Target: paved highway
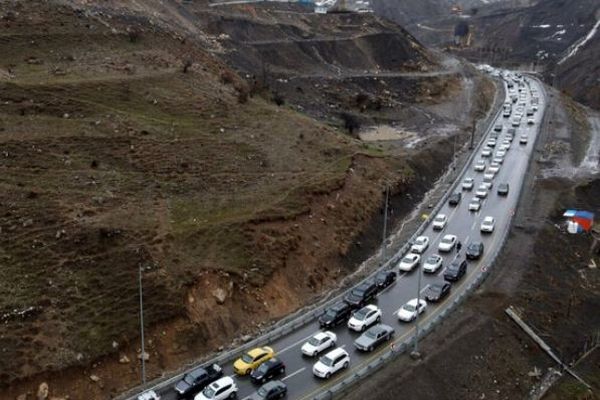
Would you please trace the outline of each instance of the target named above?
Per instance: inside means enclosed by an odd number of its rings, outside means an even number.
[[[466,275],[459,281],[453,284],[451,293],[442,303],[428,304],[427,309],[420,317],[420,323],[424,324],[442,311],[477,278],[491,262],[492,255],[502,244],[502,235],[509,229],[510,217],[517,205],[519,189],[523,182],[545,106],[544,92],[536,81],[526,79],[526,108],[530,107],[531,94],[529,86],[537,91],[539,99],[539,109],[533,116],[534,124],[529,126],[525,115],[515,135],[511,146],[499,171],[493,181],[494,185],[478,212],[468,211],[468,204],[476,189],[483,180],[483,172],[478,172],[470,165],[463,176],[457,178],[462,181],[465,176],[475,178],[474,189],[470,191],[463,191],[462,199],[456,208],[446,203],[439,212],[448,216],[447,226],[441,231],[433,231],[429,225],[423,234],[430,238],[429,246],[422,256],[423,261],[430,255],[438,253],[438,243],[445,234],[456,234],[463,245],[461,252],[440,253],[444,259],[442,268],[435,274],[423,274],[420,268],[408,273],[399,273],[397,281],[378,295],[375,303],[383,312],[382,322],[393,327],[396,331],[393,342],[398,344],[414,334],[415,324],[398,322],[396,311],[410,299],[417,297],[419,274],[422,274],[420,292],[424,293],[431,284],[443,281],[444,268],[456,257],[464,258],[467,245],[474,241],[482,241],[485,247],[483,257],[476,261],[469,261]],[[304,357],[300,350],[303,343],[320,329],[315,321],[271,343],[263,343],[274,349],[278,358],[282,359],[286,366],[286,374],[279,378],[288,385],[288,398],[307,400],[359,369],[384,350],[385,345],[376,349],[373,353],[363,353],[356,350],[352,343],[360,334],[351,331],[343,324],[331,330],[338,335],[338,345],[350,353],[350,367],[337,373],[327,380],[320,379],[313,376],[312,367],[317,360]],[[239,388],[238,398],[243,399],[255,392],[258,386],[251,383],[249,377],[236,377],[230,365],[222,365],[226,375],[233,376]],[[495,217],[495,231],[491,234],[481,234],[480,225],[485,216]],[[492,126],[499,123],[503,126],[494,154],[510,126],[512,118],[505,118],[500,114]],[[172,386],[157,391],[163,400],[177,399]],[[508,196],[499,196],[496,192],[499,183],[509,183],[510,189]],[[529,141],[526,145],[519,143],[520,135],[527,133]],[[472,163],[482,159],[479,147]],[[487,156],[485,164],[489,165],[491,158]],[[513,107],[513,116],[516,108],[516,103]],[[507,99],[510,94],[507,89]]]

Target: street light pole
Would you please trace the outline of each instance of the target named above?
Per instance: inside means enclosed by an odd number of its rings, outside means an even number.
[[[142,275],[142,263],[139,263],[138,266],[139,284],[140,320],[141,344],[141,364],[142,384],[146,384],[145,361],[145,355],[146,357],[145,348],[144,328],[143,309],[143,298]]]
[[[417,270],[418,275],[417,296],[416,314],[415,323],[415,331],[414,348],[411,353],[411,357],[415,359],[420,359],[420,354],[418,350],[419,328],[419,315],[421,288],[421,284],[422,270],[418,266],[418,272]]]
[[[383,265],[386,261],[386,247],[387,225],[387,216],[388,212],[389,194],[389,185],[390,184],[386,183],[386,195],[385,204],[384,215],[383,228],[382,249],[382,260],[381,264]]]

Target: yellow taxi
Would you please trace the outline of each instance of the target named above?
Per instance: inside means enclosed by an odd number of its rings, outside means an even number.
[[[245,375],[249,374],[252,370],[258,367],[263,363],[269,360],[274,357],[274,351],[272,348],[265,346],[266,347],[255,348],[249,351],[244,354],[234,362],[234,370],[236,374],[241,375]]]

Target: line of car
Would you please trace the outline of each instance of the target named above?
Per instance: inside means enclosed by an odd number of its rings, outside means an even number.
[[[350,291],[343,300],[327,308],[318,320],[321,330],[310,337],[300,348],[302,355],[311,358],[319,357],[313,365],[312,372],[316,377],[326,379],[341,370],[348,368],[350,364],[350,356],[344,346],[338,346],[338,336],[330,329],[345,322],[349,330],[361,333],[352,343],[358,351],[369,352],[393,338],[395,331],[393,327],[382,323],[383,311],[371,302],[382,292],[396,281],[398,276],[394,269],[379,271],[373,279],[367,280]],[[435,274],[442,270],[444,280],[427,286],[423,298],[419,296],[408,301],[397,310],[396,315],[399,322],[408,323],[415,320],[426,311],[428,302],[433,303],[442,301],[451,291],[452,285],[467,274],[468,261],[482,258],[485,245],[479,240],[466,244],[465,258],[460,259],[459,252],[462,244],[456,235],[448,233],[443,236],[437,246],[438,254],[432,254],[425,259],[422,266],[423,273]],[[511,127],[502,135],[503,125],[494,125],[491,137],[481,152],[481,158],[474,165],[474,171],[483,172],[483,182],[475,189],[475,177],[465,177],[461,184],[461,190],[449,195],[448,204],[453,207],[459,206],[462,198],[462,192],[474,191],[475,195],[468,204],[468,211],[479,211],[493,185],[493,180],[500,169],[517,131]],[[235,374],[240,376],[249,375],[252,382],[261,386],[247,399],[266,400],[286,397],[288,386],[279,378],[287,372],[285,365],[272,348],[265,346],[248,350],[232,364]],[[197,368],[188,373],[174,386],[179,398],[199,400],[223,400],[236,398],[239,390],[233,376],[223,376],[223,369],[216,364]],[[422,255],[429,249],[430,239],[423,234],[415,239],[409,252],[397,264],[398,273],[408,273],[420,267]],[[484,234],[492,234],[496,225],[493,216],[485,216],[480,224],[480,231]],[[446,229],[449,217],[444,214],[437,214],[432,221],[432,230],[439,231]],[[509,195],[509,183],[500,183],[497,187],[497,195],[504,196]],[[160,399],[152,390],[139,396],[137,400],[155,400]],[[444,254],[451,254],[456,248],[457,254],[444,269]],[[522,134],[520,144],[527,144],[527,137]],[[498,143],[499,136],[503,135],[502,143]]]

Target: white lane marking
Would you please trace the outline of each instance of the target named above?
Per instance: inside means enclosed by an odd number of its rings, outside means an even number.
[[[468,243],[470,236],[466,236],[468,237],[465,239],[464,245],[466,246]]]
[[[473,230],[478,222],[477,218],[473,223],[471,227],[471,231]]]
[[[314,334],[314,333],[286,347],[278,352],[280,354],[285,352],[291,349],[301,343],[312,337]]]
[[[288,375],[287,375],[283,378],[280,380],[284,381],[300,373],[306,369],[306,367],[304,367],[300,369]]]
[[[429,288],[430,284],[427,284],[426,286],[421,289],[420,294],[421,294],[426,290]]]
[[[445,267],[436,275],[439,276],[442,274],[443,274],[446,269],[446,267]]]

